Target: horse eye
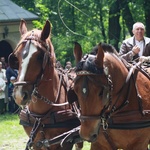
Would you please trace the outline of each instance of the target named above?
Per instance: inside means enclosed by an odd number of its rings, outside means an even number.
[[[104,88],[102,88],[99,94],[99,96],[102,96],[103,94]]]

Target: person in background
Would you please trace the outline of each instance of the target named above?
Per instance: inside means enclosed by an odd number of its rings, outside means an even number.
[[[5,57],[0,57],[0,61],[2,62],[2,67],[3,69],[7,69],[8,65],[5,60]]]
[[[9,85],[10,84],[10,80],[11,76],[13,76],[17,79],[18,74],[18,70],[14,69],[9,66],[8,66],[6,70],[6,76],[8,84]]]
[[[14,99],[12,95],[14,87],[14,82],[16,82],[16,77],[12,76],[11,76],[9,85],[8,86],[8,90],[9,104],[8,102],[9,113],[12,113],[10,114],[17,112],[18,108],[19,108],[17,104],[16,104]]]
[[[62,65],[61,65],[60,61],[57,61],[56,64],[56,68],[60,68],[63,69]]]
[[[119,55],[123,58],[129,62],[133,61],[134,60],[139,57],[144,56],[150,56],[150,38],[144,36],[145,32],[145,28],[144,24],[140,22],[136,22],[133,26],[132,33],[133,31],[133,36],[123,41],[121,46],[120,48]]]
[[[6,81],[6,77],[5,73],[6,75],[6,70],[2,68],[2,62],[0,62],[0,114],[2,114],[6,112],[6,105],[7,107],[5,100],[5,91],[6,85],[7,79]]]
[[[67,61],[66,63],[65,70],[70,70],[72,67],[72,65],[70,61]]]
[[[5,100],[9,105],[9,100],[8,91],[8,87],[11,82],[10,81],[11,76],[14,76],[17,80],[18,72],[18,71],[14,69],[12,69],[9,65],[6,70],[6,74],[7,82],[5,90],[5,97],[6,95]],[[9,106],[8,108],[8,113],[9,111]]]

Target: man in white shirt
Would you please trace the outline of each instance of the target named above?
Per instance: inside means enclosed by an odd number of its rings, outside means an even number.
[[[133,26],[132,33],[133,31],[133,37],[131,37],[123,41],[121,46],[120,49],[119,55],[123,58],[127,60],[128,62],[132,61],[137,58],[143,56],[150,56],[150,38],[144,36],[145,32],[145,28],[144,24],[140,22],[136,22]]]

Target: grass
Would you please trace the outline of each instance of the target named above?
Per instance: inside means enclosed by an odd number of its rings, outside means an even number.
[[[0,141],[0,150],[24,150],[25,148],[26,142],[28,139],[28,138],[21,125],[19,125],[19,120],[18,115],[12,115],[7,114],[3,115],[0,115],[0,138],[1,136]]]
[[[0,115],[0,150],[25,150],[26,142],[28,141],[28,137],[25,132],[22,126],[20,125],[19,124],[19,118],[17,114],[11,114],[13,115],[7,114],[3,114],[5,115]],[[90,144],[86,142],[84,142],[84,146],[83,150],[89,150],[90,148]]]

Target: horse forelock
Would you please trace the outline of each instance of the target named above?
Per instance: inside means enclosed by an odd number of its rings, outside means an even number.
[[[103,71],[103,68],[97,68],[99,67],[95,64],[95,60],[96,56],[94,55],[88,54],[87,53],[77,65],[76,69],[76,73],[77,72],[82,70],[90,72],[96,74],[101,74],[103,73],[102,69]]]

